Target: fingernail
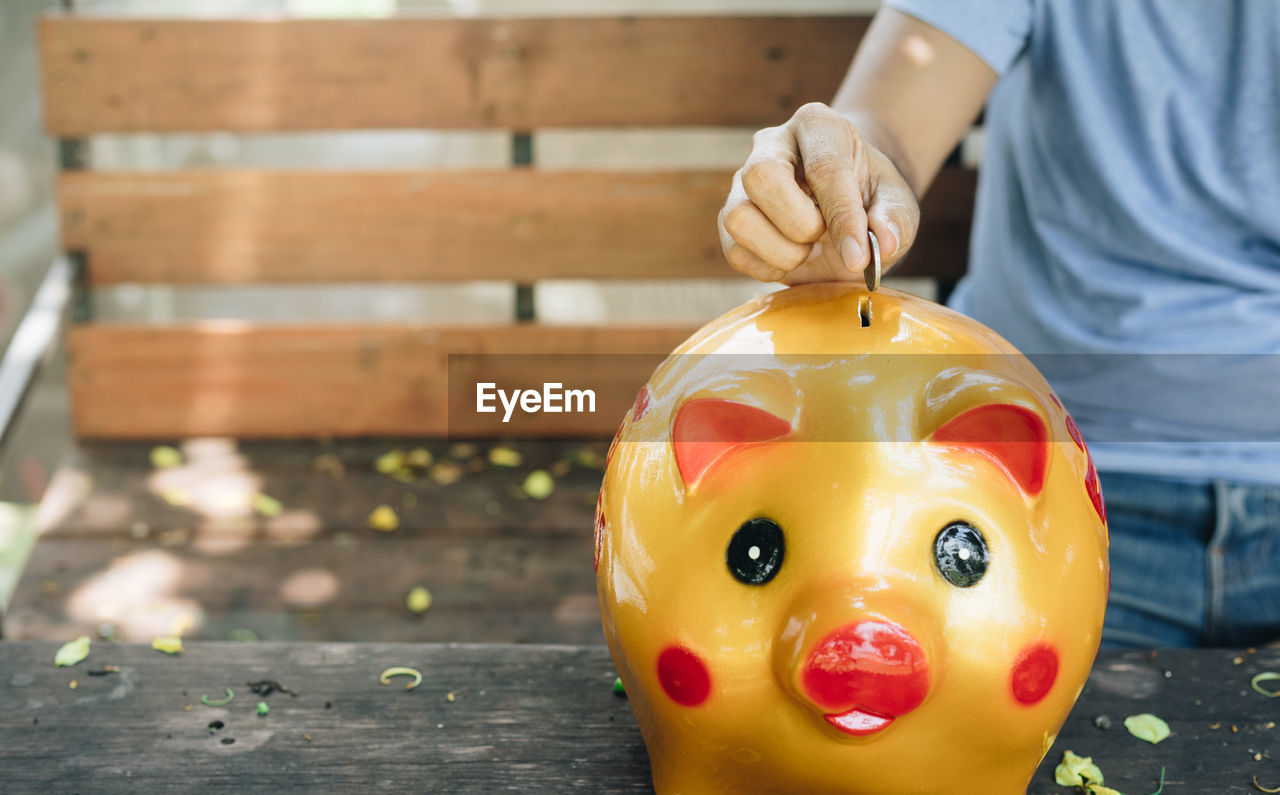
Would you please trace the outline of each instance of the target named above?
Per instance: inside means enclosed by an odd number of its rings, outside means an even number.
[[[899,246],[900,237],[898,228],[891,222],[886,222],[885,225],[890,234],[890,239],[879,241],[882,249],[882,256],[887,257],[894,254]]]
[[[842,243],[840,249],[842,259],[847,270],[857,273],[861,270],[860,263],[863,256],[863,248],[854,238],[846,238]]]

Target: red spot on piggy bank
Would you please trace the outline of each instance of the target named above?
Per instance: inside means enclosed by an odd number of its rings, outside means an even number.
[[[941,306],[888,289],[869,295],[852,285],[794,287],[753,301],[702,328],[659,367],[625,418],[607,467],[597,523],[597,573],[605,634],[646,742],[657,792],[1002,793],[1023,792],[1082,689],[1100,638],[1108,575],[1106,526],[1097,479],[1080,434],[1037,370],[998,334]]]

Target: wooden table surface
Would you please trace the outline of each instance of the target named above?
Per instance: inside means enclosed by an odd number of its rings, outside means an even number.
[[[189,642],[180,656],[167,656],[142,645],[96,642],[88,659],[73,668],[54,668],[55,643],[0,641],[0,792],[236,791],[591,792],[651,792],[646,754],[625,697],[613,693],[614,668],[601,646]],[[1065,793],[1051,778],[1064,748],[1095,758],[1110,785],[1129,795],[1153,793],[1162,766],[1166,767],[1165,794],[1254,792],[1253,776],[1265,787],[1280,786],[1280,701],[1263,697],[1249,687],[1254,673],[1280,669],[1280,650],[1103,652],[1080,701],[1028,792]],[[1134,739],[1121,725],[1127,715],[1151,712],[1167,720],[1174,734],[1156,746]],[[406,692],[402,678],[380,686],[379,672],[399,664],[415,667],[425,675],[421,687]],[[253,695],[247,683],[274,679],[299,694]],[[200,695],[218,698],[230,686],[236,698],[226,707],[203,706]],[[1096,728],[1099,715],[1110,717],[1111,729]],[[271,708],[265,717],[255,714],[260,699]],[[94,677],[105,665],[118,666],[120,671]]]

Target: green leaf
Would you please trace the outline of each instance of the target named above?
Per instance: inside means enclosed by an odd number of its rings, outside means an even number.
[[[544,500],[554,491],[555,486],[553,478],[547,471],[539,469],[529,473],[523,484],[523,490],[526,495],[535,500]]]
[[[1251,681],[1251,686],[1255,691],[1262,695],[1273,698],[1280,696],[1280,691],[1275,691],[1269,690],[1261,686],[1261,683],[1271,681],[1280,680],[1280,673],[1272,672],[1263,672],[1254,676]]]
[[[66,643],[57,650],[54,660],[55,666],[64,667],[73,666],[85,659],[89,653],[91,641],[89,636],[81,636],[76,639]]]
[[[183,647],[181,638],[176,636],[154,638],[151,644],[152,649],[168,654],[173,655],[182,653]]]
[[[1092,761],[1092,757],[1081,757],[1069,750],[1063,752],[1063,760],[1055,769],[1055,781],[1059,786],[1068,787],[1083,787],[1089,784],[1102,784],[1104,780],[1102,772]]]
[[[150,461],[153,467],[157,469],[165,469],[174,468],[182,465],[183,461],[183,457],[180,451],[173,446],[154,446],[150,452]]]
[[[1124,721],[1125,728],[1135,737],[1153,744],[1157,744],[1169,736],[1171,732],[1166,722],[1158,717],[1148,713],[1144,713],[1127,717]]]
[[[406,606],[412,612],[418,614],[425,612],[430,606],[432,602],[432,595],[424,586],[415,586],[409,593],[406,599]]]
[[[254,510],[261,515],[268,518],[277,517],[283,512],[284,508],[283,504],[277,499],[262,493],[257,493],[252,498],[251,503]]]

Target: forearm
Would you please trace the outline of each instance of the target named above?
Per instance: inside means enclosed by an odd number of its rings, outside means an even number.
[[[998,76],[984,61],[953,38],[923,22],[889,8],[881,8],[869,28],[831,106],[855,124],[861,137],[889,158],[918,197],[926,190],[951,152],[981,110]]]

